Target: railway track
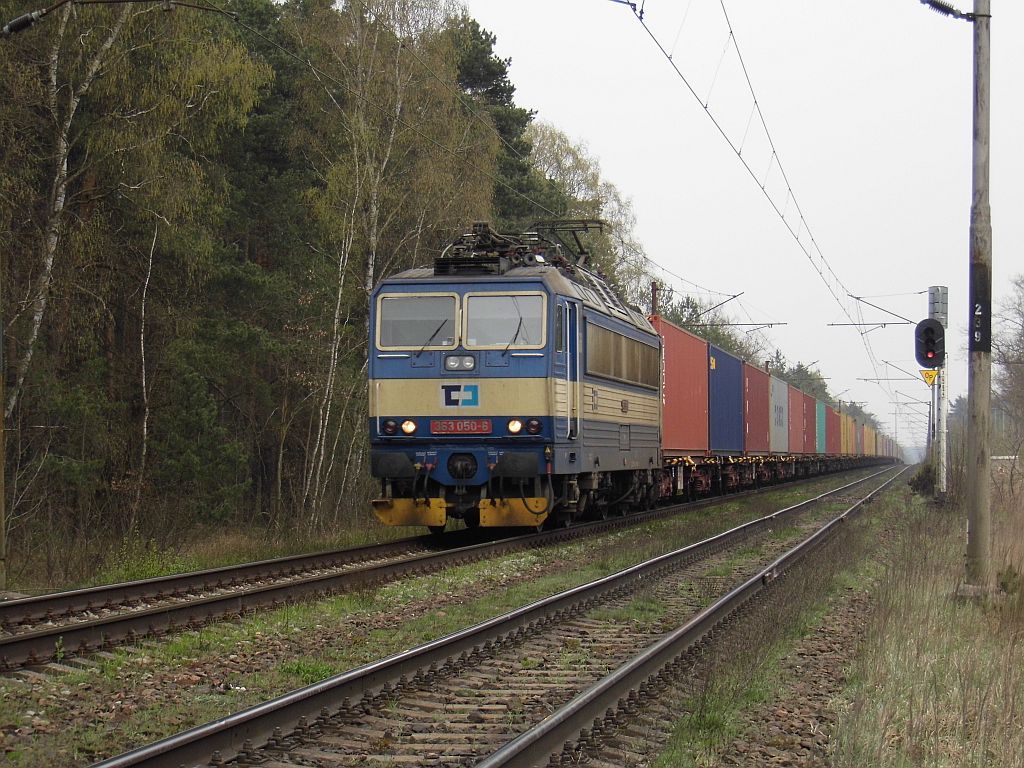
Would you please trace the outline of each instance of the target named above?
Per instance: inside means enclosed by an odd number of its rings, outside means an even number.
[[[556,544],[679,513],[780,488],[768,485],[762,489],[661,508],[652,511],[578,525],[571,528],[480,542],[480,532],[460,530],[442,538],[421,536],[378,545],[278,559],[157,578],[0,602],[0,671],[13,672],[23,667],[56,662],[65,664],[76,657],[176,631],[196,628],[215,620],[237,617],[254,610],[370,587],[411,575],[420,575],[529,548]]]
[[[797,552],[811,549],[838,529],[833,506],[873,477],[879,481],[851,507],[855,508],[896,475],[889,469],[677,551],[532,604],[454,634],[329,679],[229,717],[101,763],[97,767],[209,765],[267,766],[310,765],[470,765],[528,765],[543,763],[570,743],[567,759],[578,759],[595,740],[589,729],[597,718],[599,734],[616,722],[619,698],[625,713],[636,712],[639,693],[649,697],[651,686],[623,692],[639,676],[651,677],[652,663],[670,663],[711,632],[711,628],[757,592],[779,579]]]
[[[789,549],[696,614],[577,696],[477,764],[478,768],[509,768],[513,766],[586,764],[601,768],[645,764],[651,743],[663,742],[679,713],[670,704],[693,694],[716,664],[715,652],[724,659],[746,623],[759,623],[763,627],[779,619],[774,604],[787,600],[787,592],[799,591],[799,578],[821,578],[810,569],[816,556],[821,560],[835,559],[835,547],[843,545],[838,537],[853,514],[904,472],[905,468],[893,473],[887,480],[794,547]]]

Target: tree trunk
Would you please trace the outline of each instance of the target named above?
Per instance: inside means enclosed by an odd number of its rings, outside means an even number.
[[[47,308],[55,258],[60,245],[65,216],[71,129],[79,104],[92,85],[99,70],[131,11],[130,5],[124,5],[108,35],[88,63],[82,81],[74,88],[69,88],[65,112],[61,118],[59,96],[64,87],[59,81],[60,50],[73,6],[68,4],[62,13],[48,62],[49,107],[57,128],[54,138],[53,172],[43,228],[42,270],[33,292],[30,329],[24,345],[24,352],[16,367],[15,381],[8,394],[4,415],[10,417],[20,396],[34,353],[39,334]]]
[[[146,306],[148,290],[152,272],[153,260],[159,225],[155,223],[153,236],[148,256],[146,272],[141,291],[139,340],[140,362],[140,381],[143,412],[140,428],[140,448],[139,461],[133,499],[131,507],[128,530],[128,536],[133,536],[137,533],[139,512],[147,465],[148,441],[148,422],[150,413],[148,393],[145,334],[146,330]]]

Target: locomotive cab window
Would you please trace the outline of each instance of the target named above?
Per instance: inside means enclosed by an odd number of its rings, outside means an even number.
[[[500,294],[491,293],[487,294],[466,294],[464,346],[468,349],[538,349],[543,347],[545,342],[545,295],[538,293],[518,293]]]
[[[377,344],[380,349],[454,349],[457,345],[457,297],[453,294],[382,294],[378,299],[377,326]]]

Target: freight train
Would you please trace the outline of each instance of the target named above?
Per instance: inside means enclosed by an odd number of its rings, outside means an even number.
[[[381,496],[372,506],[384,524],[423,526],[440,533],[454,517],[469,526],[538,527],[650,507],[665,500],[680,500],[895,459],[899,449],[890,439],[781,380],[659,317],[649,317],[624,303],[590,262],[580,236],[601,224],[588,220],[538,223],[529,233],[509,237],[479,223],[444,249],[429,268],[411,269],[382,280],[371,294],[369,354],[369,423],[371,475],[381,481]]]

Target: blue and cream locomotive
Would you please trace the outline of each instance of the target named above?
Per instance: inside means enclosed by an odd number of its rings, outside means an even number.
[[[549,222],[519,237],[500,235],[480,223],[445,249],[430,268],[411,269],[380,281],[371,296],[369,374],[371,472],[382,483],[382,498],[373,501],[377,516],[388,525],[424,525],[442,531],[450,518],[462,519],[467,526],[539,526],[651,503],[657,495],[660,472],[661,352],[659,337],[643,314],[623,304],[599,274],[589,269],[579,235],[597,222]]]

